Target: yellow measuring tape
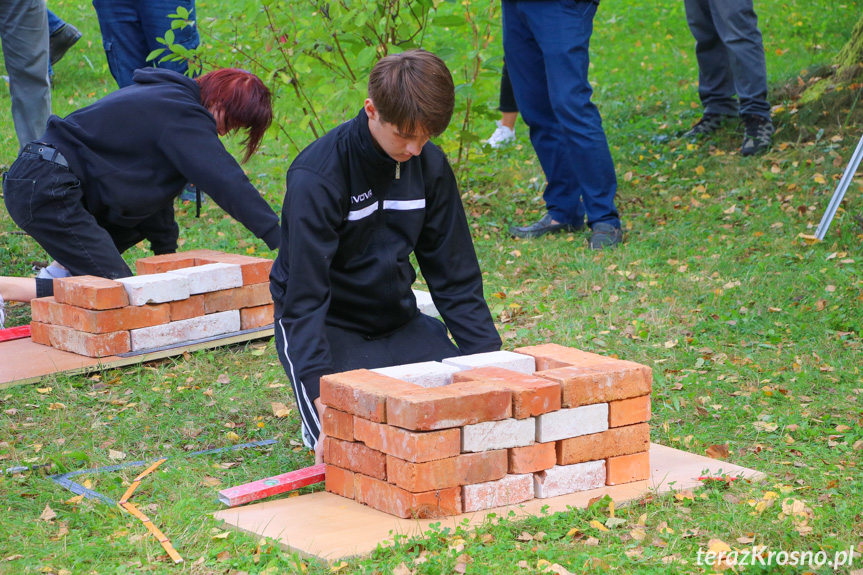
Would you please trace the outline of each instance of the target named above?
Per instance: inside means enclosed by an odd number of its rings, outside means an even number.
[[[118,503],[122,509],[139,519],[153,536],[156,538],[175,564],[183,562],[182,558],[172,545],[170,541],[152,522],[148,517],[144,514],[132,503],[128,501],[140,485],[142,479],[151,473],[168,459],[160,459],[135,478]]]

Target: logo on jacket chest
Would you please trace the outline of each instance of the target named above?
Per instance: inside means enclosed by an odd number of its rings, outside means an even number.
[[[374,194],[371,189],[366,192],[361,194],[355,195],[351,195],[351,204],[358,204],[372,198]]]

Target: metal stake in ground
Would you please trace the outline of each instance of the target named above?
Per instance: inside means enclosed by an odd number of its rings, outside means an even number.
[[[835,190],[830,202],[815,233],[815,237],[819,240],[823,240],[839,206],[840,205],[849,186],[856,170],[863,158],[863,137],[862,135],[860,141],[841,179]]]

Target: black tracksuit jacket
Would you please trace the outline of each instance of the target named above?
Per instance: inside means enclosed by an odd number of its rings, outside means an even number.
[[[194,80],[174,71],[146,67],[134,72],[134,84],[114,92],[96,102],[65,117],[51,116],[42,141],[58,149],[81,184],[87,211],[96,217],[125,228],[137,228],[150,240],[154,253],[176,252],[178,231],[174,218],[173,201],[182,191],[187,182],[192,182],[205,192],[222,208],[273,249],[279,246],[280,237],[278,217],[251,183],[241,167],[220,141],[214,116],[201,104],[200,88]]]
[[[427,142],[420,155],[400,164],[374,147],[364,109],[358,116],[326,134],[297,156],[287,173],[287,188],[282,214],[282,246],[271,272],[271,290],[275,305],[276,329],[282,329],[287,343],[287,373],[299,379],[312,401],[319,395],[319,376],[334,372],[324,326],[328,324],[371,337],[385,336],[399,329],[419,313],[411,287],[417,276],[409,258],[413,251],[436,306],[463,354],[498,351],[501,343],[483,295],[481,274],[453,172],[440,148]]]

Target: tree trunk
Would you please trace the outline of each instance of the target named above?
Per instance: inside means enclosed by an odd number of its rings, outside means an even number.
[[[863,61],[863,16],[860,17],[854,28],[850,39],[840,51],[834,59],[833,63],[838,66],[837,72],[837,76],[840,81],[849,81],[856,76]]]

